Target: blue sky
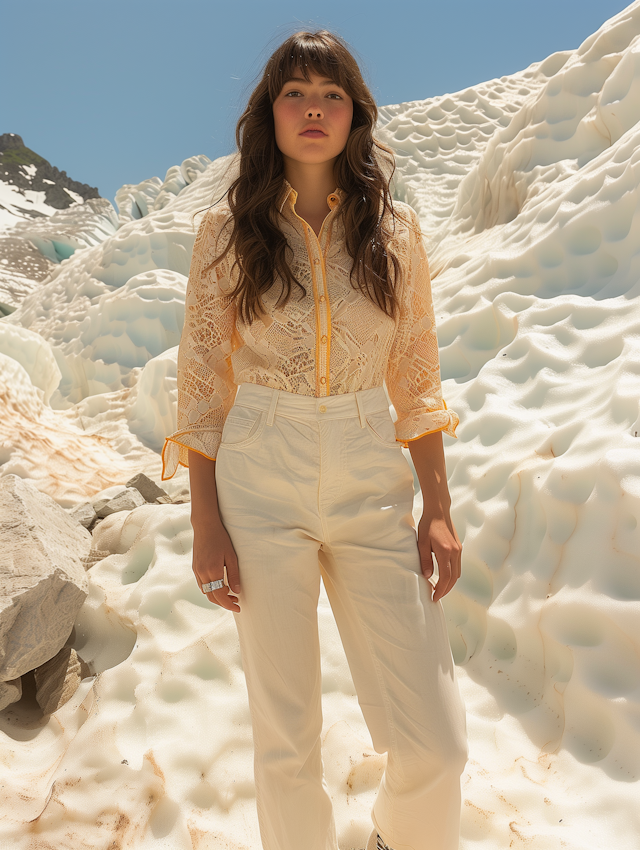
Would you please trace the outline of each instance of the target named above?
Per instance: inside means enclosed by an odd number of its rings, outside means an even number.
[[[97,187],[103,197],[113,199],[117,187],[156,175],[163,177],[168,167],[201,152],[212,158],[232,151],[235,125],[253,83],[269,53],[294,30],[320,26],[339,32],[355,51],[379,105],[420,99],[460,90],[483,81],[513,73],[559,50],[575,49],[607,20],[628,6],[624,0],[467,0],[409,1],[349,0],[247,2],[202,0],[0,0],[0,132],[17,132],[30,147],[73,178]]]

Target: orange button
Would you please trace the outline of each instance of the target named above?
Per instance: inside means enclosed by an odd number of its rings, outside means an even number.
[[[321,338],[321,342],[324,344],[326,344],[328,340],[327,336],[325,335],[324,334]]]
[[[327,383],[326,382],[326,377],[322,376],[320,379],[320,383],[323,384]]]
[[[324,302],[326,300],[324,295],[322,295],[319,297],[319,301],[321,302]]]
[[[318,258],[314,258],[313,262],[315,263],[313,264],[319,264],[319,260]]]

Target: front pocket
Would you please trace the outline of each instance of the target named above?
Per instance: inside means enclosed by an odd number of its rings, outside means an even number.
[[[386,446],[397,448],[400,444],[396,439],[395,427],[389,411],[384,410],[366,415],[366,423],[371,434],[381,443]]]
[[[238,448],[254,441],[258,437],[264,426],[265,418],[265,412],[259,409],[251,408],[238,405],[234,405],[226,418],[223,428],[220,444],[229,447]]]

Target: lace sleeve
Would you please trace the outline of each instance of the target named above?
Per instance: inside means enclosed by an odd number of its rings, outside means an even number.
[[[229,255],[217,267],[203,271],[221,251],[219,236],[229,216],[221,210],[206,213],[199,227],[194,244],[185,301],[185,319],[178,351],[177,374],[178,401],[177,431],[165,439],[162,454],[163,466],[162,481],[172,477],[179,464],[188,467],[188,449],[193,450],[211,459],[215,459],[226,417],[233,403],[237,388],[234,382],[231,360],[235,327],[235,307],[229,275]]]
[[[454,437],[459,420],[456,412],[448,410],[442,396],[437,336],[428,261],[416,212],[407,205],[412,224],[403,250],[398,252],[403,276],[400,289],[400,314],[384,381],[397,414],[396,438],[405,445],[429,433],[441,430]]]

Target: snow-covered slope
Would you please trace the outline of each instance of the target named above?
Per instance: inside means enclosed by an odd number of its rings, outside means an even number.
[[[97,189],[73,180],[42,157],[24,145],[22,138],[16,134],[6,133],[0,135],[0,316],[9,313],[29,294],[38,290],[40,281],[46,278],[54,264],[69,256],[76,248],[95,243],[103,232],[106,224],[107,232],[114,232],[115,211],[109,202],[99,198]]]
[[[382,108],[379,134],[398,152],[396,192],[419,210],[428,242],[446,398],[462,419],[457,442],[447,438],[447,461],[456,527],[464,544],[463,576],[443,601],[468,713],[471,757],[463,778],[462,850],[597,850],[605,846],[636,850],[640,826],[637,803],[640,774],[640,256],[640,2],[634,2],[575,50],[555,54],[521,73],[425,101]],[[10,799],[0,841],[27,850],[40,840],[52,846],[211,848],[259,848],[250,755],[250,719],[232,616],[208,604],[192,579],[188,506],[167,505],[114,515],[99,526],[95,546],[113,553],[90,570],[92,590],[77,625],[76,647],[99,673],[34,736],[0,711],[0,734],[9,757],[0,764],[0,784]],[[56,265],[47,283],[0,324],[0,369],[10,401],[0,422],[4,473],[18,471],[67,505],[152,463],[175,414],[175,360],[196,212],[219,197],[232,173],[232,157],[208,163],[195,156],[167,175],[119,190],[117,230]],[[371,748],[325,595],[319,606],[324,678],[324,758],[343,850],[362,847],[370,827],[368,813],[385,760]]]

